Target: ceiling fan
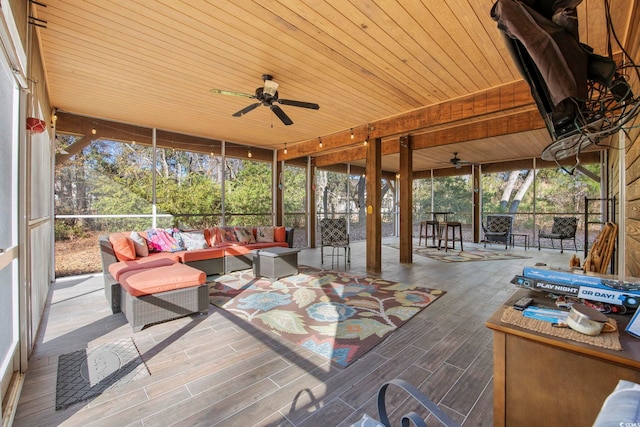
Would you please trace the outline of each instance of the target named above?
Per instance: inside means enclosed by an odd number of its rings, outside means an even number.
[[[470,162],[461,160],[457,155],[459,153],[455,152],[454,153],[454,157],[449,160],[450,163],[455,166],[456,169],[460,169],[463,165],[474,165],[475,163]]]
[[[315,110],[319,110],[319,104],[285,99],[280,99],[277,89],[279,85],[274,81],[272,75],[264,74],[262,78],[264,82],[264,86],[256,89],[254,95],[237,92],[217,89],[211,89],[211,93],[229,95],[255,99],[260,102],[253,103],[233,114],[234,117],[239,117],[250,112],[261,105],[268,106],[283,123],[285,125],[291,125],[294,123],[281,108],[277,104],[306,108]]]

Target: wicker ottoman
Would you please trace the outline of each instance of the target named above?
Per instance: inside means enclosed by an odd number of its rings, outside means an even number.
[[[273,247],[271,248],[262,249],[252,251],[254,257],[253,264],[253,273],[255,277],[265,277],[273,280],[277,280],[284,277],[298,274],[298,257],[299,249],[279,247]]]
[[[208,313],[208,287],[205,273],[201,271],[183,264],[177,263],[171,265],[153,268],[128,271],[120,275],[121,293],[120,307],[134,331],[139,331],[146,325],[197,313],[204,314]]]

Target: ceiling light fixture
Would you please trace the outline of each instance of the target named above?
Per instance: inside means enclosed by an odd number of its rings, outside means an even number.
[[[252,158],[252,153],[250,148],[248,151],[248,158]]]
[[[95,127],[92,127],[91,133],[94,135],[98,132],[97,131]]]
[[[350,139],[353,140],[354,138],[353,128],[351,128],[350,131]]]
[[[286,155],[288,152],[287,147],[285,142],[284,147],[284,154]]]
[[[321,137],[318,137],[319,142],[319,146],[321,149],[323,145],[322,142]]]

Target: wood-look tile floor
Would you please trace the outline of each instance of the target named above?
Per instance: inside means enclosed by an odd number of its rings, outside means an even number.
[[[551,266],[566,267],[573,252],[545,251],[516,249],[512,251],[532,258],[501,261],[446,263],[415,255],[412,264],[399,264],[399,251],[382,245],[382,279],[419,283],[448,292],[396,331],[382,343],[347,368],[337,368],[322,358],[242,321],[211,305],[207,316],[188,317],[155,325],[133,333],[122,313],[112,314],[105,300],[101,275],[60,279],[53,286],[27,372],[14,422],[15,426],[242,426],[348,426],[366,413],[377,417],[375,396],[380,385],[393,378],[402,378],[416,386],[458,422],[466,426],[492,426],[492,336],[484,321],[517,289],[508,282],[525,267],[541,261]],[[73,405],[65,410],[55,411],[57,359],[59,355],[91,346],[114,341],[127,336],[133,337],[151,373],[148,377],[108,391],[91,400]],[[401,414],[414,410],[422,414],[418,406],[399,391],[390,388],[387,401],[390,408]],[[352,263],[348,273],[366,276],[365,243],[352,243]],[[305,249],[300,252],[299,264],[320,267],[320,249]],[[504,251],[503,247],[493,244],[491,250]],[[475,246],[465,242],[466,250]]]

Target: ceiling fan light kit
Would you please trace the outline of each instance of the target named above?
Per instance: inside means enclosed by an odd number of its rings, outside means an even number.
[[[261,105],[269,107],[277,117],[281,120],[284,125],[292,125],[293,121],[288,116],[277,104],[285,105],[316,110],[319,110],[319,104],[285,99],[280,99],[277,91],[279,84],[274,81],[272,76],[268,74],[264,74],[262,78],[264,82],[264,86],[256,89],[254,95],[231,91],[218,89],[211,89],[212,93],[217,94],[228,95],[256,99],[258,102],[251,104],[231,116],[238,117],[248,113]]]

